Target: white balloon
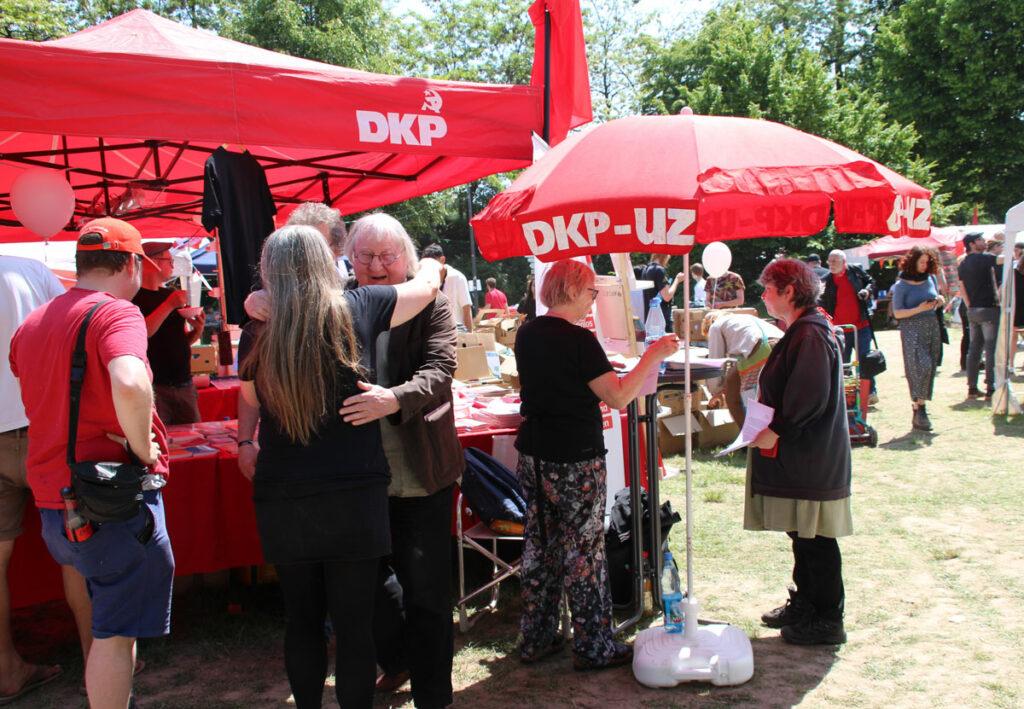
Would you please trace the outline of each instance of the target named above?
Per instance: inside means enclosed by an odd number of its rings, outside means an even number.
[[[59,170],[36,169],[24,172],[15,179],[11,186],[11,205],[16,217],[26,228],[44,239],[48,239],[59,232],[67,225],[73,214],[75,205],[74,194],[71,186]]]
[[[714,278],[720,277],[727,272],[731,263],[731,252],[728,246],[724,242],[717,241],[709,244],[705,247],[702,255],[701,262],[707,274]]]

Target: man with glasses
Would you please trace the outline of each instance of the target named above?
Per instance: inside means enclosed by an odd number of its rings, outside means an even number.
[[[183,291],[165,286],[172,279],[173,263],[170,242],[148,242],[143,245],[143,250],[155,267],[147,263],[143,265],[142,286],[132,300],[145,317],[148,339],[147,354],[153,374],[153,383],[156,407],[161,420],[167,425],[200,422],[197,393],[191,375],[191,345],[199,339],[206,318],[203,311],[185,318],[179,311],[189,306],[188,295]]]

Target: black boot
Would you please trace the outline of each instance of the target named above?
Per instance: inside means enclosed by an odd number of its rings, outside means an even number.
[[[790,599],[783,605],[763,614],[761,618],[763,624],[771,628],[778,628],[799,623],[813,614],[813,607],[799,596],[794,590],[789,590]]]
[[[784,641],[790,644],[801,645],[833,645],[845,643],[847,639],[842,620],[827,620],[816,615],[812,615],[800,623],[783,627],[781,631],[781,636]]]
[[[923,404],[914,410],[912,426],[915,429],[923,431],[932,431],[932,425],[927,415],[925,405]]]

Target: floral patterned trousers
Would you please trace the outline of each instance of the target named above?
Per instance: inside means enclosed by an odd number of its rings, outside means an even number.
[[[552,644],[558,632],[560,598],[565,590],[572,617],[575,654],[598,661],[612,657],[619,647],[613,640],[611,604],[604,536],[604,519],[606,495],[606,465],[603,457],[569,464],[551,463],[521,454],[518,473],[528,506],[525,525],[523,562],[521,571],[523,610],[520,626],[522,637],[521,653],[535,656]]]

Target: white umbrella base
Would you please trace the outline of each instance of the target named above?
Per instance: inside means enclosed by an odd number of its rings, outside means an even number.
[[[633,672],[638,682],[651,688],[672,687],[682,683],[699,681],[721,686],[742,684],[752,677],[754,669],[752,647],[748,637],[738,627],[722,624],[713,624],[699,627],[687,633],[668,633],[663,626],[648,628],[637,635],[634,646]]]

